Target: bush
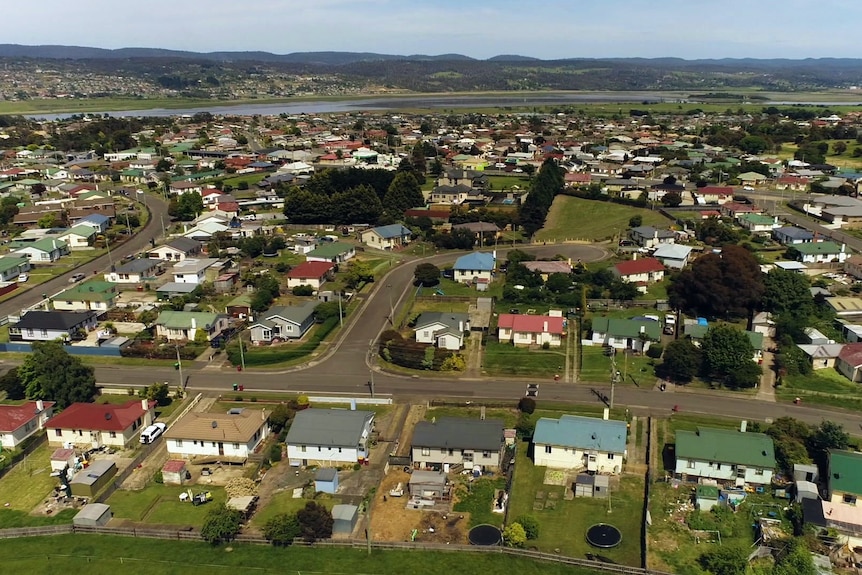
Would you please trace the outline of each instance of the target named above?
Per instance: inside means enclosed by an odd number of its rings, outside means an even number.
[[[550,343],[546,341],[544,342],[543,342],[541,347],[542,347],[543,350],[549,350],[550,348]]]
[[[518,403],[518,410],[522,413],[527,414],[531,414],[535,412],[536,406],[536,402],[533,398],[524,396],[520,399]]]
[[[292,288],[292,294],[296,296],[309,296],[313,295],[314,289],[311,285],[299,285]]]
[[[539,536],[539,525],[538,521],[534,516],[528,515],[521,515],[514,521],[523,527],[528,540],[536,540]]]
[[[647,357],[654,359],[659,359],[663,352],[663,346],[660,344],[653,344],[647,349],[646,353]]]
[[[153,479],[154,483],[159,484],[163,484],[164,482],[163,475],[161,471],[157,471],[154,475]]]
[[[269,450],[269,460],[274,463],[281,461],[282,457],[282,450],[280,445],[276,443],[271,446]]]

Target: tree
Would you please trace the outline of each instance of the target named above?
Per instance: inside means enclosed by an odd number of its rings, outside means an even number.
[[[689,338],[674,340],[668,343],[664,352],[664,358],[659,370],[662,376],[673,381],[682,382],[689,382],[699,372],[702,362],[702,354],[700,348],[693,344]]]
[[[549,292],[556,293],[564,293],[572,289],[573,283],[571,276],[565,273],[551,273],[545,283],[545,287]]]
[[[669,192],[662,196],[661,202],[664,206],[671,207],[676,207],[682,204],[682,196],[677,192]]]
[[[737,368],[727,374],[724,381],[725,385],[732,389],[751,388],[755,387],[759,384],[763,374],[761,366],[754,361],[749,361],[744,363]]]
[[[384,212],[382,202],[373,187],[367,184],[363,184],[332,195],[331,207],[333,207],[331,221],[336,224],[369,223],[376,223]]]
[[[232,540],[240,531],[242,516],[238,510],[229,509],[224,503],[216,505],[209,510],[206,515],[201,530],[201,537],[206,541],[214,545]]]
[[[845,153],[847,149],[847,144],[843,141],[838,141],[833,144],[833,149],[834,155],[841,155]]]
[[[49,213],[40,217],[37,222],[37,227],[44,229],[56,227],[60,224],[59,220],[55,214]]]
[[[527,536],[524,527],[517,522],[513,522],[505,527],[502,534],[506,546],[510,547],[521,548],[526,544]]]
[[[406,210],[412,208],[424,205],[425,201],[419,184],[412,172],[403,171],[397,174],[390,185],[384,197],[383,203],[385,212],[392,217],[398,219],[402,218]]]
[[[55,401],[59,410],[77,402],[91,402],[96,393],[96,388],[93,368],[83,364],[79,358],[68,354],[59,342],[33,342],[32,353],[28,355],[17,371],[25,391],[26,397],[30,399],[47,399]]]
[[[643,221],[643,217],[640,215],[635,215],[630,218],[628,222],[628,227],[633,228],[639,227],[642,225]]]
[[[531,397],[525,396],[520,399],[518,403],[518,410],[523,414],[531,414],[535,412],[536,406],[536,400]]]
[[[441,273],[439,268],[433,264],[429,263],[421,263],[416,266],[414,273],[414,285],[425,287],[431,287],[439,284],[440,276]]]
[[[521,515],[514,521],[524,528],[527,540],[534,540],[539,538],[539,522],[533,515]]]
[[[608,289],[610,297],[615,300],[622,301],[627,301],[636,299],[639,294],[637,287],[634,283],[626,282],[621,280],[615,279],[610,285]]]
[[[348,265],[344,277],[345,286],[351,288],[356,288],[360,283],[367,282],[372,282],[374,278],[373,270],[368,263],[363,261],[353,260]]]
[[[307,541],[314,541],[318,539],[326,539],[331,537],[334,520],[330,512],[325,506],[314,501],[308,501],[305,506],[296,513],[296,517],[301,528],[301,535]]]
[[[806,447],[811,430],[808,425],[793,418],[784,416],[775,420],[766,431],[766,435],[772,437],[775,447],[776,461],[781,471],[786,474],[792,475],[793,465],[799,463],[803,464],[811,462]]]
[[[813,305],[813,300],[810,290],[811,284],[805,275],[779,268],[775,268],[768,273],[764,280],[763,309],[774,314],[790,313],[809,314]]]
[[[282,513],[276,515],[266,522],[263,529],[264,537],[270,541],[274,546],[287,546],[291,544],[293,540],[300,536],[302,532],[301,526],[295,514],[287,513]]]
[[[194,219],[203,212],[203,201],[201,195],[194,193],[185,193],[176,198],[172,198],[170,202],[168,211],[170,216],[181,221],[190,221]]]
[[[847,450],[850,444],[850,435],[844,430],[842,425],[828,420],[823,420],[820,424],[812,429],[806,445],[809,454],[814,462],[820,467],[821,473],[826,474],[828,470],[828,452],[831,450]]]
[[[25,399],[25,389],[18,374],[18,367],[11,367],[0,379],[0,391],[5,392],[6,394],[6,399],[13,400]]]
[[[772,570],[772,575],[815,575],[819,572],[815,567],[812,556],[806,544],[804,539],[792,538],[789,542],[784,554],[779,556]]]
[[[715,575],[745,575],[748,564],[747,551],[739,546],[731,545],[723,545],[715,547],[703,554],[698,558],[698,562],[703,569]]]
[[[287,403],[282,402],[275,406],[269,416],[268,420],[274,432],[278,433],[285,428],[288,422],[293,415],[294,411]]]
[[[162,406],[170,404],[171,402],[169,395],[170,391],[169,386],[166,382],[156,382],[140,390],[139,395],[157,403],[157,405]]]
[[[724,378],[739,370],[746,369],[748,365],[753,363],[752,359],[754,351],[753,347],[746,333],[729,325],[719,324],[710,327],[703,339],[701,347],[703,351],[704,361],[704,370],[707,375]]]

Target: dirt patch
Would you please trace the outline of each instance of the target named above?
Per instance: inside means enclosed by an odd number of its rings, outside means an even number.
[[[417,422],[424,420],[426,408],[426,405],[411,405],[400,431],[400,435],[396,442],[394,450],[398,456],[405,456],[410,454],[410,447],[414,428]]]

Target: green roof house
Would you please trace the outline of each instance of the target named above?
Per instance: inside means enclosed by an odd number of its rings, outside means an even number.
[[[87,310],[104,312],[113,308],[119,295],[116,284],[104,281],[94,280],[76,285],[60,293],[51,300],[55,310],[70,311],[83,311]]]
[[[761,433],[746,432],[744,422],[740,431],[701,427],[694,431],[680,430],[676,432],[676,443],[675,448],[676,464],[675,473],[684,480],[694,480],[698,478],[707,478],[729,483],[739,488],[747,484],[768,485],[771,481],[776,463],[773,441],[769,436]]]
[[[848,255],[845,244],[840,245],[831,241],[824,241],[822,242],[816,242],[799,244],[793,246],[799,254],[796,259],[804,263],[814,263],[837,262],[842,263],[847,259]]]
[[[18,256],[8,256],[0,258],[0,281],[5,282],[16,281],[19,275],[30,270],[30,262],[26,257]]]
[[[629,349],[640,352],[646,352],[652,342],[660,341],[662,326],[658,321],[646,319],[624,319],[599,317],[593,319],[591,340],[592,344],[623,350]]]
[[[862,497],[862,453],[842,450],[832,450],[828,454],[827,497],[821,502],[822,516],[826,527],[832,527],[842,533],[857,536],[862,532],[862,506],[858,500]]]
[[[306,260],[310,262],[314,261],[329,262],[338,264],[346,262],[355,256],[355,249],[353,245],[341,242],[325,242],[306,254]]]
[[[207,312],[196,312],[162,311],[159,315],[155,323],[157,337],[166,339],[170,341],[181,341],[194,340],[200,330],[206,334],[207,341],[211,341],[228,327],[228,319],[226,315]]]

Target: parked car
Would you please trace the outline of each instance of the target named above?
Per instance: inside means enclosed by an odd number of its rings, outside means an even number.
[[[70,283],[75,283],[83,280],[87,276],[83,273],[75,273],[70,277],[69,282]]]
[[[18,284],[19,283],[23,283],[28,281],[29,279],[29,274],[27,273],[20,273],[17,279]]]
[[[140,441],[141,444],[149,444],[154,442],[157,438],[163,434],[166,428],[166,423],[158,422],[147,427],[141,432]]]

